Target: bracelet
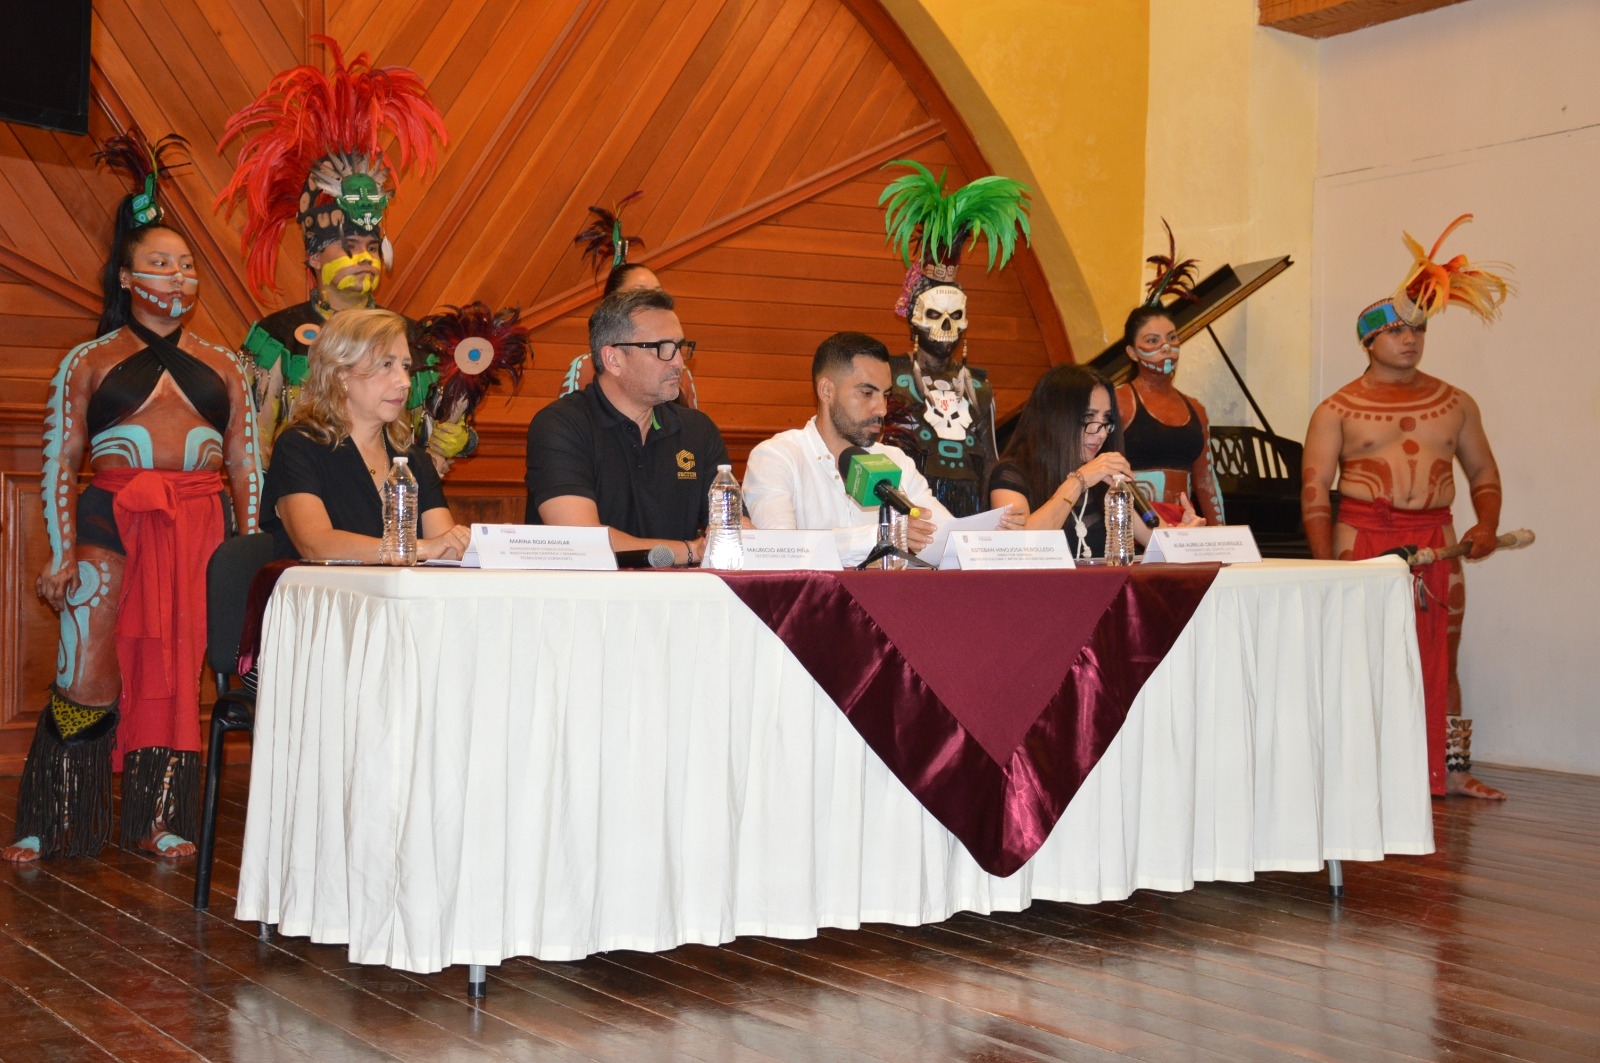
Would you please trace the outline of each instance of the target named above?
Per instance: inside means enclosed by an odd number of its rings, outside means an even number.
[[[1078,483],[1080,490],[1080,498],[1089,491],[1088,485],[1085,479],[1079,470],[1075,469],[1069,475]]]
[[[681,541],[685,547],[686,557],[685,566],[691,566],[697,563],[694,556],[691,544],[688,540]]]

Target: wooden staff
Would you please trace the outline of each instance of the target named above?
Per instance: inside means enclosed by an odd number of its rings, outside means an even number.
[[[1439,548],[1409,546],[1401,547],[1389,552],[1405,558],[1410,566],[1417,567],[1440,561],[1466,556],[1471,550],[1471,543],[1463,541],[1451,546]],[[1530,529],[1520,529],[1497,536],[1497,548],[1502,550],[1521,549],[1534,543],[1536,536]]]

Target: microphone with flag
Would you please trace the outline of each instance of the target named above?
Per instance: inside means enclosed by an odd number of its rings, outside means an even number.
[[[860,447],[851,446],[844,449],[839,456],[838,467],[848,495],[859,505],[866,507],[884,504],[909,517],[923,517],[923,510],[910,501],[898,488],[902,477],[902,469],[886,455],[872,453]]]

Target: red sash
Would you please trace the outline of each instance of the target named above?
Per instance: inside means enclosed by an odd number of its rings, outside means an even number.
[[[153,746],[196,752],[200,747],[198,708],[200,675],[206,645],[205,568],[223,533],[223,518],[218,496],[223,484],[218,471],[190,472],[129,468],[98,470],[93,483],[115,495],[114,512],[126,559],[116,630],[118,659],[122,674],[121,715],[112,770],[121,771],[124,753]]]
[[[1433,795],[1445,794],[1445,754],[1449,675],[1448,638],[1448,595],[1451,570],[1459,561],[1441,561],[1413,570],[1424,590],[1425,606],[1416,609],[1416,624],[1423,676],[1430,784]],[[1400,546],[1445,547],[1447,530],[1453,521],[1449,506],[1423,510],[1397,510],[1386,500],[1367,501],[1341,497],[1337,520],[1357,530],[1352,558],[1361,560]]]

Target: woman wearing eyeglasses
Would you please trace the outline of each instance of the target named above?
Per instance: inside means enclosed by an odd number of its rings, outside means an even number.
[[[1133,471],[1122,451],[1123,431],[1108,380],[1085,366],[1064,365],[1053,368],[1035,385],[1004,454],[989,475],[988,492],[990,507],[1013,505],[1027,513],[1026,529],[1063,529],[1076,558],[1104,557],[1105,539],[1103,509],[1106,486],[1115,478],[1131,479]],[[1201,523],[1185,497],[1181,497],[1183,527]],[[1150,529],[1141,521],[1135,521],[1133,531],[1140,544],[1148,542]]]
[[[471,530],[455,523],[443,495],[436,469],[415,440],[406,410],[411,364],[406,318],[381,308],[346,310],[330,318],[310,347],[306,382],[277,439],[263,497],[261,529],[274,535],[280,558],[337,559],[378,563],[383,537],[382,487],[395,456],[407,456],[419,490],[418,560],[458,560],[469,546]]]
[[[1125,453],[1140,482],[1167,517],[1176,517],[1180,501],[1185,494],[1193,496],[1206,525],[1224,524],[1223,504],[1210,457],[1208,424],[1202,405],[1178,391],[1172,382],[1179,360],[1179,345],[1175,323],[1163,307],[1146,305],[1136,308],[1127,318],[1124,335],[1127,354],[1138,369],[1134,379],[1116,389],[1116,404],[1124,429]]]

